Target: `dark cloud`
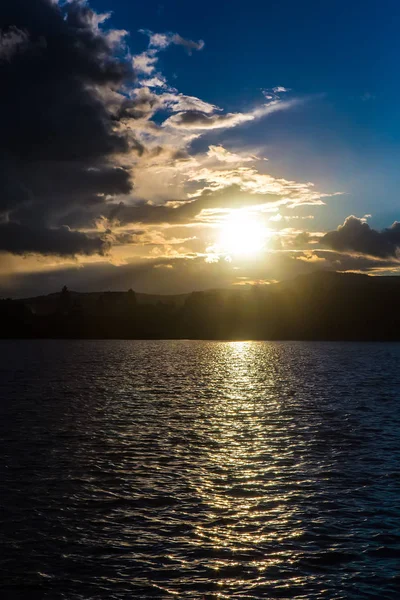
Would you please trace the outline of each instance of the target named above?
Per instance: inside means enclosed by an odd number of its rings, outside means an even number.
[[[196,110],[186,110],[171,116],[165,123],[165,125],[171,125],[176,128],[200,130],[227,128],[233,127],[254,118],[251,114],[234,113],[220,114],[209,114]]]
[[[147,120],[161,105],[160,99],[156,94],[152,93],[147,88],[143,88],[136,91],[134,99],[125,98],[121,103],[118,112],[116,116],[120,119],[143,119]]]
[[[313,250],[308,254],[303,254],[305,259],[316,257],[323,260],[325,264],[321,263],[321,267],[327,268],[331,270],[343,272],[349,271],[372,272],[379,271],[383,272],[399,265],[397,259],[393,258],[381,258],[365,255],[344,253],[328,250]]]
[[[72,256],[76,254],[88,255],[95,254],[105,254],[108,249],[108,243],[98,237],[91,237],[82,232],[71,230],[65,226],[57,229],[41,228],[40,227],[34,228],[16,223],[12,222],[0,224],[0,251],[7,251],[14,254],[21,255],[29,253],[39,253],[45,255],[49,255]]]
[[[292,241],[292,245],[297,248],[307,246],[311,243],[309,242],[315,241],[315,237],[314,239],[309,232],[304,231],[302,232],[297,234]]]
[[[85,168],[79,163],[74,164],[58,163],[41,163],[39,171],[27,167],[24,179],[34,201],[24,203],[19,207],[15,206],[13,217],[24,222],[36,222],[42,224],[60,226],[64,224],[74,226],[70,214],[86,212],[86,220],[77,224],[84,227],[93,221],[107,202],[107,198],[120,194],[128,194],[131,188],[130,174],[126,169],[105,165],[100,168],[94,167],[89,169]],[[43,172],[47,166],[48,178],[43,178]]]
[[[133,81],[132,64],[115,45],[116,36],[98,27],[102,19],[84,2],[77,0],[60,5],[52,0],[3,0],[0,4],[0,76],[2,87],[0,99],[0,220],[8,223],[3,228],[19,230],[18,243],[14,245],[11,237],[2,232],[1,248],[13,252],[47,252],[58,246],[51,241],[55,227],[65,224],[64,217],[79,208],[104,203],[106,199],[129,192],[132,188],[129,171],[118,166],[118,156],[132,150],[141,152],[142,148],[128,128],[120,120],[133,117],[123,112],[126,97],[119,90]],[[94,253],[103,251],[103,242],[63,229],[62,249],[56,253],[66,254],[74,253],[71,243],[76,242],[76,252]],[[39,232],[43,232],[44,240],[42,245]],[[25,245],[22,234],[26,234],[27,241]]]
[[[8,31],[4,32],[0,32],[0,60],[4,61],[9,60],[17,53],[24,50],[28,46],[29,40],[27,33],[24,31],[22,31],[15,27],[10,27]]]
[[[343,225],[340,225],[336,231],[328,232],[322,239],[323,244],[337,251],[348,251],[382,258],[391,257],[396,257],[400,246],[400,222],[394,222],[391,227],[378,231],[373,229],[364,221],[354,216],[348,216]]]

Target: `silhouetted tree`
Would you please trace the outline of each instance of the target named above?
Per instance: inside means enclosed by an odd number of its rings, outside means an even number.
[[[72,307],[72,304],[71,295],[67,287],[68,286],[64,286],[60,294],[58,306],[58,312],[65,315],[69,313]]]

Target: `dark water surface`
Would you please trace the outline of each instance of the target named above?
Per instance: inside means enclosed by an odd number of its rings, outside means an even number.
[[[0,438],[1,530],[0,545],[1,599],[68,599],[205,598],[369,599],[400,598],[400,344],[136,341],[0,341]]]

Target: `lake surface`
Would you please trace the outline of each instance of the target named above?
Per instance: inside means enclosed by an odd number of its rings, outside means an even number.
[[[4,341],[0,343],[0,479],[1,529],[0,544],[1,596],[6,599],[103,599],[176,598],[400,599],[400,344],[270,342],[126,341]]]

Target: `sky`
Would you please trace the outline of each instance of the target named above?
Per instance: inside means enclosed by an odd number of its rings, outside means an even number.
[[[198,6],[183,0],[141,3],[125,0],[62,1],[58,0],[3,0],[0,6],[0,131],[0,296],[22,297],[55,292],[65,285],[78,291],[122,290],[132,288],[139,292],[171,294],[203,289],[267,284],[322,269],[367,273],[375,276],[400,273],[400,212],[397,199],[400,152],[400,123],[398,63],[400,52],[400,7],[396,1],[324,2],[205,0]]]

